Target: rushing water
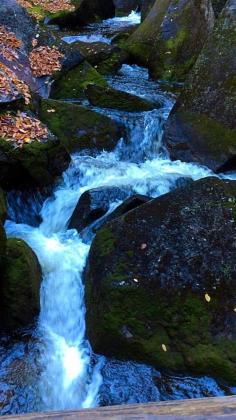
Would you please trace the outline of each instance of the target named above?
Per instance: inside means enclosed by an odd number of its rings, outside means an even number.
[[[79,235],[76,230],[67,230],[69,220],[81,194],[88,189],[104,186],[121,186],[136,192],[156,197],[175,188],[182,179],[187,177],[195,180],[212,174],[207,168],[192,164],[170,161],[161,140],[163,125],[174,103],[174,96],[163,91],[158,84],[148,80],[147,70],[134,66],[123,66],[122,70],[117,76],[109,77],[108,81],[113,87],[145,97],[162,105],[158,109],[143,113],[127,113],[109,110],[98,110],[125,124],[128,135],[128,141],[121,140],[113,152],[104,152],[94,156],[76,154],[72,156],[72,162],[52,196],[42,203],[43,197],[32,197],[28,202],[12,192],[9,196],[9,215],[11,219],[6,222],[7,235],[24,239],[36,252],[43,271],[43,279],[41,289],[41,311],[36,330],[22,332],[21,340],[17,337],[4,337],[0,342],[0,411],[3,413],[87,407],[98,405],[130,403],[205,396],[223,395],[234,391],[220,386],[212,379],[205,377],[199,378],[165,375],[148,366],[132,362],[122,362],[108,359],[93,354],[86,337],[83,273],[92,238],[92,233]],[[110,211],[118,205],[119,201],[112,201],[110,205]],[[22,208],[20,220],[17,215]]]
[[[108,19],[104,20],[101,24],[91,24],[87,26],[78,34],[69,35],[64,37],[63,40],[68,43],[72,43],[78,41],[86,42],[91,43],[98,42],[102,42],[110,44],[112,38],[116,33],[121,31],[130,26],[138,25],[141,20],[141,14],[134,11],[129,14],[129,16],[125,17],[117,17],[112,19]]]

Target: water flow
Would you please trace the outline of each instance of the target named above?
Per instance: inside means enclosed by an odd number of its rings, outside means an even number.
[[[70,44],[78,41],[82,42],[91,43],[102,42],[110,45],[113,35],[119,32],[128,27],[138,25],[141,20],[141,14],[133,10],[128,16],[120,17],[116,17],[111,19],[107,19],[98,24],[96,23],[90,24],[86,26],[81,30],[79,34],[69,35],[62,38],[65,42]]]
[[[156,197],[173,189],[181,178],[198,179],[212,174],[207,168],[181,162],[171,162],[161,144],[162,126],[173,104],[173,98],[158,91],[158,87],[155,83],[155,93],[153,93],[154,85],[146,80],[147,74],[142,68],[124,67],[120,75],[109,82],[128,91],[134,89],[134,79],[136,79],[137,93],[143,96],[152,96],[153,100],[157,96],[162,105],[160,109],[134,115],[110,111],[104,111],[116,119],[124,121],[129,133],[129,142],[121,141],[113,152],[108,153],[104,152],[95,157],[74,154],[70,167],[64,174],[62,183],[50,198],[45,201],[41,213],[42,223],[38,228],[27,224],[27,212],[25,224],[20,220],[6,222],[7,235],[24,239],[36,252],[43,271],[43,278],[41,290],[41,310],[38,329],[40,340],[40,365],[41,373],[39,383],[40,402],[36,409],[61,409],[96,406],[99,402],[99,390],[102,383],[101,369],[105,360],[98,357],[95,364],[90,346],[86,338],[83,272],[91,241],[91,235],[84,241],[77,231],[67,229],[69,220],[81,194],[86,190],[99,187],[114,186],[130,187],[136,192]],[[129,72],[130,84],[127,86],[127,72]],[[118,203],[109,203],[113,209]],[[120,375],[116,370],[116,380]]]

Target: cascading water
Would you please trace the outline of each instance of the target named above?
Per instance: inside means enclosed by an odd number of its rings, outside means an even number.
[[[43,279],[41,289],[41,311],[34,340],[37,344],[36,364],[39,370],[35,381],[37,392],[33,395],[29,406],[21,406],[19,396],[17,409],[14,404],[2,412],[37,410],[63,409],[95,406],[99,404],[108,404],[207,395],[220,395],[225,393],[211,378],[168,378],[173,395],[162,385],[158,386],[158,373],[155,369],[131,362],[108,361],[104,358],[93,355],[86,337],[84,290],[82,275],[93,234],[90,228],[90,235],[78,234],[76,230],[67,230],[68,222],[81,194],[88,189],[104,186],[114,186],[131,187],[133,191],[155,197],[165,193],[176,187],[180,179],[187,177],[195,180],[212,174],[208,169],[197,165],[170,161],[161,143],[163,124],[174,102],[172,95],[168,95],[158,88],[157,84],[149,81],[146,70],[133,66],[124,66],[120,75],[108,79],[109,83],[114,87],[143,96],[161,104],[160,108],[146,113],[132,114],[108,110],[97,110],[125,123],[129,136],[128,142],[121,141],[113,152],[104,152],[95,157],[78,154],[73,156],[69,169],[64,173],[63,180],[52,196],[44,202],[41,212],[42,222],[39,227],[31,226],[29,211],[23,212],[21,219],[15,220],[14,199],[11,194],[9,202],[12,207],[9,213],[12,219],[5,222],[8,235],[24,239],[36,252],[43,271]],[[27,380],[19,389],[26,396]],[[8,361],[16,350],[13,346],[9,351]],[[110,210],[120,203],[110,202]],[[20,207],[19,197],[15,197],[15,203]],[[32,362],[29,356],[27,364]]]

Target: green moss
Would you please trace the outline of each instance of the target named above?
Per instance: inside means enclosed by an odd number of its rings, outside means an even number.
[[[100,338],[94,340],[97,351],[106,351],[106,347],[119,357],[134,358],[143,362],[153,364],[157,367],[177,371],[191,371],[198,374],[206,374],[226,380],[231,383],[236,380],[235,361],[236,342],[229,340],[217,340],[213,337],[211,332],[215,317],[215,312],[218,300],[217,296],[213,297],[211,303],[206,303],[204,295],[194,295],[190,292],[166,298],[162,292],[149,294],[145,288],[141,286],[142,282],[141,277],[139,286],[129,278],[129,271],[128,260],[124,256],[114,272],[109,273],[103,281],[102,296],[99,297],[100,305],[98,309],[99,315],[94,314],[98,322],[96,333]],[[88,312],[88,330],[93,342],[93,333],[91,332],[93,320]],[[125,325],[133,336],[127,339],[121,331]],[[105,346],[99,343],[105,339]],[[226,351],[227,344],[230,350]],[[166,346],[167,352],[162,348]]]
[[[40,305],[40,291],[41,271],[36,256],[26,243],[21,240],[12,238],[7,240],[7,251],[4,269],[0,284],[1,292],[1,317],[3,321],[3,324],[9,328],[16,328],[31,322],[32,322],[34,316],[38,313]]]
[[[120,129],[113,120],[96,112],[90,110],[84,107],[66,102],[53,100],[42,100],[40,106],[40,118],[60,140],[60,141],[69,152],[87,149],[110,150],[114,148],[121,135]],[[49,112],[47,111],[54,108],[55,112]]]
[[[87,62],[85,61],[68,72],[56,81],[55,82],[52,88],[52,92],[51,96],[55,99],[74,99],[85,98],[85,90],[89,84],[95,84],[102,87],[106,87],[107,83],[103,77]]]
[[[105,227],[100,230],[99,231],[96,236],[96,246],[101,257],[104,257],[108,255],[114,250],[115,244],[115,238],[110,228],[109,227]]]
[[[199,150],[205,150],[211,153],[213,158],[216,158],[221,155],[224,151],[228,154],[230,153],[235,154],[236,150],[236,129],[230,129],[225,126],[220,122],[207,116],[207,115],[190,112],[181,112],[181,119],[190,125],[192,129],[194,134],[197,135]]]

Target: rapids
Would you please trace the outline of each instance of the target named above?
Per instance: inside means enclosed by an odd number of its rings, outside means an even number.
[[[200,378],[166,375],[151,367],[130,361],[109,360],[101,355],[94,355],[86,336],[83,272],[93,236],[92,226],[80,235],[76,231],[67,229],[70,218],[81,194],[88,189],[103,186],[128,186],[135,192],[155,197],[174,189],[183,178],[199,179],[213,174],[208,168],[189,163],[171,162],[162,142],[163,125],[175,101],[175,95],[165,92],[162,86],[149,80],[146,69],[135,66],[124,65],[118,75],[107,78],[111,86],[161,103],[161,108],[148,112],[134,114],[110,110],[95,109],[127,125],[128,140],[121,139],[114,151],[101,153],[95,156],[74,153],[70,166],[50,197],[45,200],[35,195],[26,203],[19,194],[10,193],[8,198],[9,210],[9,220],[5,223],[8,237],[16,237],[24,239],[37,254],[43,273],[43,279],[41,289],[41,311],[36,327],[12,337],[1,337],[0,342],[0,414],[45,410],[65,409],[103,405],[222,395],[233,393],[234,390],[218,385],[214,379],[206,377]],[[117,18],[87,27],[87,35],[80,35],[90,40],[105,37],[109,41],[108,33],[114,33],[118,27],[138,23],[139,15],[133,12],[130,16],[124,19]],[[120,201],[110,202],[110,212],[118,205]],[[21,217],[16,216],[20,211]]]

